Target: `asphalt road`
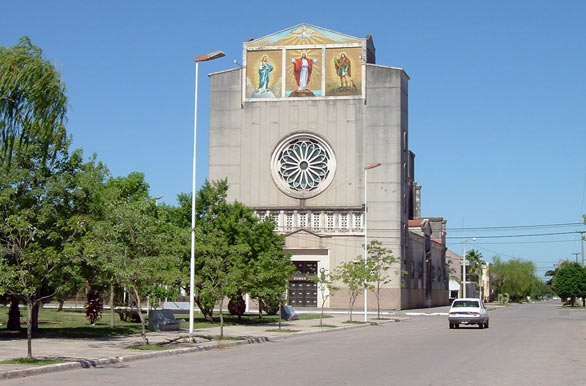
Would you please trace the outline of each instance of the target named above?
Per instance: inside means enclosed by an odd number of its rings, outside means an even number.
[[[562,310],[556,302],[512,306],[490,312],[490,329],[467,327],[449,330],[447,316],[415,316],[409,321],[359,329],[307,336],[270,343],[249,345],[235,348],[142,361],[116,366],[79,370],[8,380],[9,385],[229,385],[453,385],[581,385],[586,385],[586,311],[580,310],[572,311]]]

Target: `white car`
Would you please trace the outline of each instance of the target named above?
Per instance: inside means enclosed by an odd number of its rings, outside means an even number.
[[[489,327],[489,318],[488,313],[482,301],[476,298],[460,298],[454,300],[449,311],[449,329],[458,328],[460,324],[473,325],[478,325],[480,329]]]

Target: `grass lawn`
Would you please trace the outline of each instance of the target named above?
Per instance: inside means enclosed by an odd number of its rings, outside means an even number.
[[[30,358],[13,358],[15,359],[3,360],[5,361],[0,361],[0,364],[16,364],[31,365],[35,365],[39,366],[46,365],[62,363],[66,363],[63,361],[53,360],[49,360]]]
[[[116,314],[115,327],[110,329],[109,322],[109,311],[105,312],[100,320],[93,326],[91,326],[82,309],[65,309],[59,312],[55,309],[41,309],[39,312],[39,333],[38,337],[83,338],[107,337],[140,333],[141,328],[139,323],[121,322]],[[26,339],[26,309],[21,309],[21,331],[9,331],[4,328],[0,328],[0,339],[8,339],[21,338]],[[0,324],[6,326],[8,318],[8,307],[0,307]]]
[[[322,324],[321,326],[319,325],[314,325],[311,327],[324,328],[335,328],[339,326],[328,324]]]
[[[364,324],[367,322],[359,321],[354,321],[346,320],[348,321],[344,321],[343,324]]]
[[[115,327],[110,329],[109,322],[110,315],[109,310],[105,310],[101,318],[95,325],[91,327],[83,309],[65,309],[61,311],[54,309],[40,309],[39,314],[39,333],[36,337],[74,338],[78,339],[87,338],[122,336],[136,334],[140,334],[141,330],[140,323],[126,322],[120,321],[119,316],[115,314]],[[262,325],[274,323],[278,323],[279,319],[278,315],[263,315],[261,320],[256,313],[244,314],[239,322],[236,316],[224,314],[224,326],[245,325]],[[5,329],[8,319],[9,307],[0,307],[0,340],[5,339],[26,338],[26,309],[21,308],[21,331],[9,331]],[[208,322],[197,312],[194,322],[194,329],[200,329],[214,327],[219,327],[219,316],[214,313],[214,322]],[[175,314],[175,318],[185,320],[179,324],[182,329],[188,329],[188,314]],[[299,320],[310,320],[319,319],[319,314],[299,314]],[[324,315],[323,318],[331,318],[331,315]]]
[[[135,345],[127,346],[126,349],[140,350],[149,351],[158,351],[171,350],[177,348],[177,346],[171,345],[150,344],[146,345],[137,344]]]
[[[283,328],[281,329],[275,328],[277,329],[270,329],[265,331],[270,332],[288,333],[293,333],[300,332],[300,330],[287,329]]]

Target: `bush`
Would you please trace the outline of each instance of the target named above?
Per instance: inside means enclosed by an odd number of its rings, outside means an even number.
[[[241,297],[239,297],[235,299],[230,299],[229,303],[228,304],[228,310],[231,315],[242,316],[245,312],[246,308],[246,304],[244,299]]]
[[[87,296],[87,301],[85,305],[86,315],[89,320],[91,325],[94,325],[97,320],[102,317],[103,304],[102,300],[101,300],[97,291],[90,291]]]

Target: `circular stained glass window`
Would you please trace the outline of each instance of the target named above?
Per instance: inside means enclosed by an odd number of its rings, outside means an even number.
[[[304,198],[316,195],[323,191],[331,181],[335,166],[332,150],[324,140],[312,134],[296,134],[281,142],[273,154],[273,163],[272,167],[273,177],[280,189],[286,193],[295,197]]]

